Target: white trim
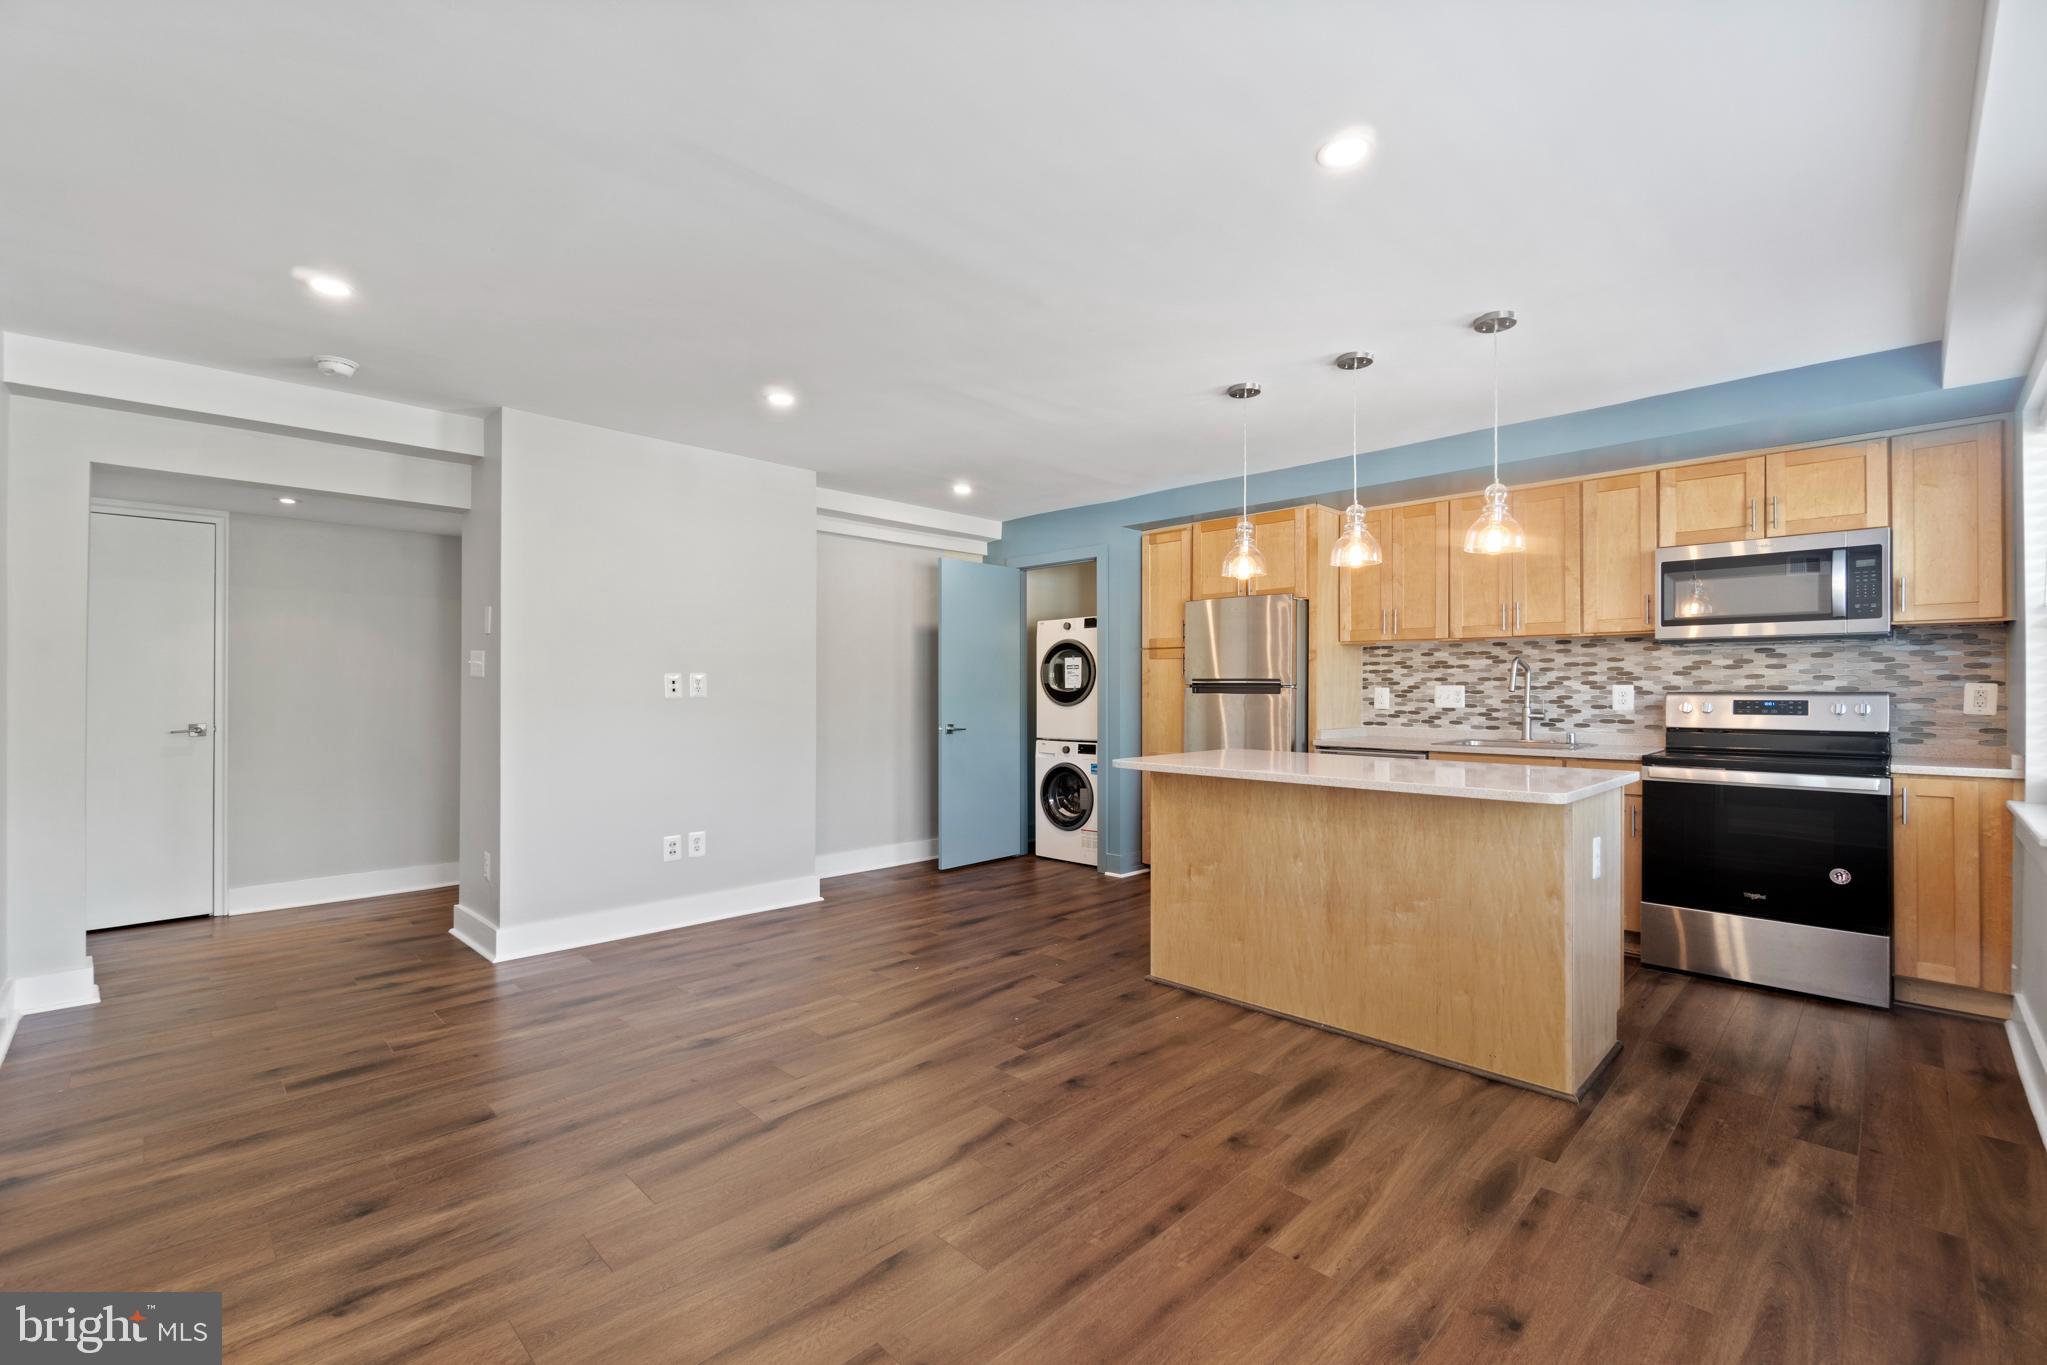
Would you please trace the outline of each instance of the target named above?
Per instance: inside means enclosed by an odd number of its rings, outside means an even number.
[[[12,995],[12,1012],[20,1016],[96,1004],[101,998],[95,980],[92,960],[88,957],[82,966],[62,971],[10,978],[6,985]]]
[[[1125,872],[1102,871],[1102,875],[1118,879],[1124,879],[1149,874],[1150,870],[1149,866],[1141,866],[1133,870]]]
[[[228,888],[225,913],[234,915],[326,904],[452,886],[459,882],[459,865],[453,862],[383,869],[283,882]]]
[[[843,519],[891,524],[921,530],[943,532],[984,542],[1001,538],[1002,524],[999,520],[900,502],[818,486],[815,506],[819,512],[836,514]]]
[[[434,457],[480,457],[485,453],[484,418],[351,393],[330,383],[301,383],[8,332],[0,340],[0,373],[9,387],[82,396],[156,409],[203,414],[261,426],[315,432],[408,449]]]
[[[978,559],[986,557],[987,541],[844,519],[821,512],[816,515],[816,529],[821,534],[830,534],[912,546],[967,556]]]
[[[497,925],[487,946],[480,930],[492,928],[478,913],[460,905],[450,934],[496,963],[669,931],[718,920],[749,915],[822,900],[817,877],[794,878],[564,916],[527,924]]]
[[[931,838],[821,854],[816,857],[816,871],[819,878],[830,878],[933,860],[937,857],[937,839]]]
[[[2033,1118],[2043,1140],[2047,1142],[2047,1040],[2025,994],[2013,995],[2013,1016],[2006,1021],[2006,1032]]]
[[[494,921],[479,911],[459,903],[454,906],[450,934],[487,960],[496,961],[497,927]]]
[[[0,980],[0,1063],[4,1063],[6,1053],[18,1026],[20,1016],[14,1007],[15,984],[11,979]]]
[[[89,513],[211,524],[215,531],[214,592],[214,702],[212,724],[213,756],[213,829],[211,915],[218,917],[227,913],[224,848],[228,702],[227,673],[228,640],[229,514],[224,512],[93,497],[89,505]],[[90,608],[90,575],[88,571],[88,612]]]

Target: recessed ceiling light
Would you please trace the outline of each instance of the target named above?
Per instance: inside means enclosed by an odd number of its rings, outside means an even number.
[[[787,388],[771,387],[764,390],[764,399],[771,408],[785,410],[795,407],[797,400],[796,395]]]
[[[296,505],[298,500],[294,497],[280,495],[275,498],[276,503],[287,506]]]
[[[973,486],[965,480],[959,480],[952,483],[952,492],[957,496],[963,497],[970,496],[973,492]]]
[[[356,290],[349,282],[335,275],[305,267],[297,267],[291,272],[293,277],[315,294],[328,299],[343,299],[351,297]]]
[[[1375,141],[1373,133],[1366,128],[1352,128],[1335,135],[1320,146],[1316,153],[1316,162],[1325,169],[1345,171],[1357,168],[1370,158],[1374,149]]]

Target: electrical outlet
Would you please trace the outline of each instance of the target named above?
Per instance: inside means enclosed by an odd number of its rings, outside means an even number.
[[[688,855],[692,858],[704,857],[706,853],[706,833],[701,830],[688,834]]]
[[[1610,704],[1614,712],[1622,714],[1632,714],[1635,706],[1635,688],[1631,685],[1612,685]]]
[[[664,673],[662,684],[662,695],[668,699],[678,699],[682,697],[682,673]]]
[[[1963,712],[1968,715],[1987,716],[1996,714],[1998,703],[1998,685],[1991,683],[1969,683],[1964,686]]]
[[[482,874],[486,883],[493,881],[492,855],[490,851],[485,850],[482,855]]]
[[[683,855],[682,848],[683,835],[675,834],[664,836],[662,845],[664,861],[673,861],[680,860]]]
[[[699,672],[689,674],[689,697],[694,698],[705,698],[708,694],[707,674]]]
[[[1455,709],[1462,708],[1465,704],[1465,689],[1463,685],[1436,685],[1434,689],[1434,702],[1438,708]]]
[[[1603,865],[1602,854],[1603,850],[1601,837],[1595,836],[1592,841],[1591,878],[1596,881],[1602,879]]]
[[[1373,705],[1376,710],[1392,710],[1391,693],[1389,687],[1374,687],[1372,691]]]

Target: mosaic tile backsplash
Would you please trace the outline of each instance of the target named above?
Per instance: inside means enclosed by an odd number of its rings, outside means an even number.
[[[1890,637],[1739,643],[1660,644],[1651,637],[1589,637],[1414,643],[1364,648],[1362,725],[1442,730],[1446,733],[1519,735],[1522,698],[1507,691],[1510,662],[1518,653],[1534,668],[1538,726],[1580,729],[1591,743],[1602,734],[1655,739],[1663,730],[1663,697],[1670,692],[1761,690],[1818,691],[1885,691],[1894,694],[1894,746],[1923,753],[2005,749],[2008,745],[2007,683],[2008,625],[1900,627]],[[1999,685],[1999,710],[1992,716],[1965,716],[1961,711],[1962,686],[1969,681]],[[1467,689],[1462,710],[1435,707],[1434,687],[1460,683]],[[1610,688],[1617,683],[1635,686],[1635,711],[1625,716],[1610,709]],[[1371,705],[1374,687],[1390,687],[1394,706],[1385,712]]]

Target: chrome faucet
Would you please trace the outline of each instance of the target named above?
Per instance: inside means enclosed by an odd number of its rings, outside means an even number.
[[[1527,665],[1524,656],[1516,654],[1513,658],[1510,666],[1509,687],[1510,696],[1518,689],[1524,697],[1522,740],[1533,741],[1532,727],[1533,723],[1533,690],[1534,670]]]

